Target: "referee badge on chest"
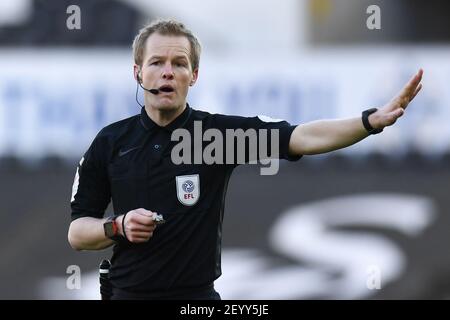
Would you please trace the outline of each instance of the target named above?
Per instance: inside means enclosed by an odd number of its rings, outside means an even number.
[[[176,176],[176,180],[177,198],[183,205],[190,206],[194,205],[198,200],[200,196],[200,183],[199,174],[191,175]]]

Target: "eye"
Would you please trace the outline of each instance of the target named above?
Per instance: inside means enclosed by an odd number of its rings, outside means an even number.
[[[150,63],[151,66],[156,66],[160,64],[160,61],[157,60]]]
[[[186,67],[187,64],[184,62],[177,62],[176,61],[175,66],[180,67]]]

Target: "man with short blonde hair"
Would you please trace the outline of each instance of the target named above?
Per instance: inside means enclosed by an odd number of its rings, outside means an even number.
[[[191,63],[193,70],[198,69],[200,60],[201,50],[201,45],[197,37],[180,22],[173,20],[169,20],[159,19],[142,28],[133,41],[133,52],[135,64],[142,66],[142,64],[145,48],[145,44],[148,37],[154,33],[158,33],[162,35],[177,36],[183,36],[188,39],[192,51],[190,57]]]
[[[172,152],[176,146],[175,132],[187,133],[188,138],[195,135],[198,128],[217,134],[215,140],[210,137],[191,149],[200,149],[200,155],[214,143],[216,153],[236,156],[234,148],[220,147],[220,141],[229,130],[270,131],[266,144],[278,147],[274,158],[295,161],[303,156],[328,152],[349,146],[395,123],[421,88],[422,69],[417,73],[394,99],[379,108],[365,110],[362,115],[346,119],[317,121],[298,125],[265,117],[247,117],[213,114],[191,108],[186,100],[189,87],[194,85],[198,78],[200,45],[195,36],[180,23],[172,20],[160,20],[140,30],[133,44],[135,62],[134,69],[135,80],[144,88],[144,106],[139,114],[106,126],[98,134],[81,160],[74,180],[71,204],[72,211],[68,239],[75,250],[99,250],[114,245],[110,278],[113,289],[113,299],[221,299],[214,287],[214,282],[221,274],[221,243],[225,196],[229,178],[239,163],[216,162],[196,164],[188,163],[178,164],[173,161]],[[260,160],[261,154],[250,156],[247,151],[253,149],[249,141],[245,147],[245,161]],[[112,199],[114,211],[113,217],[104,218],[106,208]],[[257,135],[254,140],[260,148],[262,140]],[[166,222],[161,224],[161,214]]]

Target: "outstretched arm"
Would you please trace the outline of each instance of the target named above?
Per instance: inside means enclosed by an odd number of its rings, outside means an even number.
[[[356,143],[370,135],[363,125],[360,115],[354,118],[333,120],[321,120],[299,125],[295,129],[292,134],[289,144],[289,152],[294,155],[308,155],[324,153],[347,147]],[[376,112],[371,114],[368,119],[371,126],[376,129],[383,129],[384,127],[393,125],[403,114],[408,105],[422,88],[421,80],[422,80],[423,71],[421,68],[404,87],[392,100],[385,105],[379,108]]]

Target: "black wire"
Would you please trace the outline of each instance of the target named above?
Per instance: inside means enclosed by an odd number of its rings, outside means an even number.
[[[138,98],[138,89],[139,85],[138,87],[138,82],[136,82],[136,90],[135,97],[136,101],[141,108],[145,107],[139,103]]]

